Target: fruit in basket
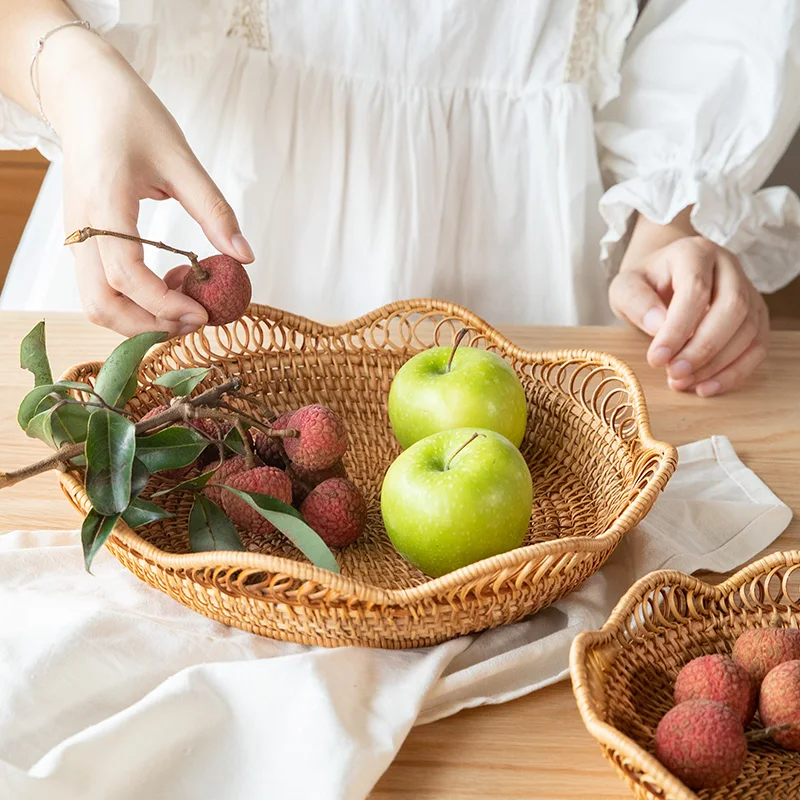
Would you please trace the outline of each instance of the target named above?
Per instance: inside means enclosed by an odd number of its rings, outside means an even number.
[[[754,681],[759,684],[772,669],[783,662],[800,659],[800,629],[773,627],[751,630],[742,633],[736,640],[733,650],[733,659],[748,671]]]
[[[800,751],[800,660],[790,660],[775,666],[766,676],[761,685],[759,703],[759,712],[763,723],[766,727],[789,725],[787,729],[774,731],[771,736],[777,744],[789,750]]]
[[[334,465],[323,470],[310,470],[290,462],[285,468],[292,481],[292,489],[293,503],[299,506],[316,486],[332,478],[347,478],[347,473],[342,461],[337,461]]]
[[[509,363],[493,352],[472,347],[458,347],[458,336],[453,347],[434,347],[415,355],[401,367],[392,381],[388,403],[388,411],[393,432],[403,449],[434,433],[454,428],[469,427],[493,430],[503,435],[517,447],[521,444],[527,425],[527,404],[525,392],[516,373]]]
[[[674,707],[662,718],[657,727],[655,737],[655,756],[665,767],[692,789],[715,788],[723,786],[733,780],[741,773],[747,754],[747,743],[742,724],[737,714],[725,704],[709,700],[696,699],[684,702]]]
[[[218,466],[213,477],[212,483],[221,484],[227,484],[229,479],[238,474],[247,470],[248,468],[247,462],[244,456],[234,456]],[[203,489],[203,493],[211,500],[221,507],[223,503],[223,494],[227,494],[225,490],[213,485],[208,485]]]
[[[505,437],[495,431],[471,428],[458,428],[433,434],[412,445],[393,462],[386,474],[382,486],[381,509],[388,536],[399,553],[423,572],[435,577],[520,546],[527,532],[532,506],[532,482],[530,472],[519,450]]]
[[[343,547],[356,542],[366,526],[367,510],[365,499],[357,487],[350,481],[344,478],[334,477],[320,483],[307,496],[300,507],[300,512],[308,524],[323,540],[328,546]]]
[[[242,471],[225,477],[224,484],[242,491],[259,493],[273,497],[287,504],[291,503],[291,481],[283,471],[274,467],[265,466]],[[275,526],[242,499],[222,489],[222,507],[237,529],[263,535],[268,535],[276,530]]]
[[[241,263],[226,255],[218,254],[202,259],[186,273],[182,286],[183,293],[196,301],[205,308],[208,315],[208,324],[215,326],[227,324],[240,318],[246,311],[251,298],[252,286],[248,275]]]
[[[286,459],[282,441],[280,438],[267,436],[266,432],[258,430],[255,434],[253,443],[255,451],[265,465],[283,468],[285,465]],[[288,428],[288,422],[294,412],[293,410],[280,414],[270,426],[275,430],[284,430]]]
[[[341,459],[347,449],[348,443],[347,430],[342,419],[332,410],[320,404],[314,404],[298,409],[285,423],[299,432],[299,436],[283,439],[283,445],[286,453],[293,463],[311,470],[321,470],[332,466]]]
[[[675,703],[679,704],[688,700],[701,699],[721,702],[730,707],[739,717],[744,727],[749,723],[755,712],[757,696],[757,689],[746,670],[727,655],[713,654],[696,658],[687,663],[681,670],[676,680],[674,691]]]

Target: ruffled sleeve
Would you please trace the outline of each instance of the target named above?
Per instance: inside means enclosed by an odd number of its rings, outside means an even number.
[[[596,129],[607,190],[599,207],[609,229],[602,243],[602,258],[612,272],[622,256],[619,244],[626,236],[634,210],[661,225],[670,221],[684,208],[692,204],[692,224],[699,233],[735,253],[759,291],[775,291],[800,273],[800,200],[786,186],[759,190],[790,142],[800,120],[800,4],[793,0],[771,0],[766,4],[743,0],[658,0],[647,5],[629,40],[621,69],[621,94],[598,113]]]

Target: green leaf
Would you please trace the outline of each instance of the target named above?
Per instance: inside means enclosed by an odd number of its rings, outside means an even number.
[[[137,376],[140,363],[149,349],[154,345],[165,340],[168,335],[164,332],[147,332],[135,336],[124,341],[111,353],[99,372],[95,387],[97,393],[107,404],[122,408],[135,393]]]
[[[52,429],[55,442],[59,448],[63,445],[82,442],[86,440],[89,420],[91,415],[86,408],[80,405],[70,403],[64,405],[53,411],[52,418]]]
[[[89,384],[77,382],[60,380],[53,384],[57,387],[62,387],[66,389],[72,389],[78,391],[86,392],[92,395],[93,391],[92,388]]]
[[[154,381],[155,385],[163,386],[171,389],[176,396],[185,396],[190,394],[197,386],[210,372],[210,368],[188,368],[186,369],[174,370],[161,375]]]
[[[194,478],[184,481],[173,486],[154,493],[152,497],[159,497],[175,491],[189,491],[202,489],[213,477],[217,470],[215,469],[202,474]]]
[[[44,442],[53,449],[58,449],[54,437],[52,423],[53,406],[43,411],[42,411],[33,416],[26,429],[26,434],[32,438],[37,438]]]
[[[137,438],[136,443],[136,455],[151,473],[179,468],[193,463],[205,449],[208,445],[208,441],[193,427],[173,426],[151,435]]]
[[[131,492],[130,497],[131,501],[135,500],[145,488],[150,477],[150,474],[143,462],[139,458],[134,457],[132,465],[131,480]]]
[[[162,519],[173,517],[173,515],[153,503],[143,499],[137,498],[132,501],[126,510],[122,513],[122,519],[132,528],[137,528]]]
[[[222,484],[212,484],[220,487],[234,494],[246,502],[276,527],[315,565],[339,574],[339,567],[331,551],[320,537],[305,521],[300,513],[291,506],[275,498],[259,493],[242,491]]]
[[[102,516],[93,509],[90,510],[83,523],[81,531],[81,537],[86,571],[91,573],[90,566],[96,555],[107,540],[120,516],[118,515]]]
[[[225,435],[224,442],[225,446],[232,451],[240,455],[245,455],[245,448],[238,430],[234,427]]]
[[[199,552],[219,550],[230,550],[243,551],[244,547],[236,528],[220,507],[204,495],[197,494],[189,515],[189,533],[190,547],[193,552]]]
[[[20,346],[20,367],[33,373],[36,386],[54,383],[46,348],[45,323],[41,320],[23,339]]]
[[[57,386],[53,384],[43,384],[36,387],[26,394],[21,403],[18,410],[17,420],[21,428],[26,431],[31,420],[37,413],[46,410],[57,402],[57,398],[53,397],[49,397],[49,404],[44,401],[53,393],[63,396],[58,390]]]
[[[101,515],[118,515],[126,509],[130,501],[132,468],[136,444],[134,423],[121,415],[106,409],[99,409],[90,416],[85,452],[87,464],[85,482],[87,495],[94,509]]]

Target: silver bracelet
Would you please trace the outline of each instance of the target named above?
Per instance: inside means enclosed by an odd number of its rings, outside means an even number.
[[[85,20],[75,20],[59,25],[46,33],[37,40],[30,67],[30,78],[39,114],[42,119],[52,131],[53,127],[45,114],[42,105],[39,87],[39,57],[44,47],[46,41],[54,34],[68,27],[79,26],[94,32],[89,21]]]

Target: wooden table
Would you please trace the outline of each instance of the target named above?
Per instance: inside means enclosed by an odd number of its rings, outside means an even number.
[[[544,800],[626,798],[631,796],[601,756],[599,746],[585,731],[574,703],[569,685],[565,682],[510,703],[463,712],[451,718],[414,729],[372,796],[379,800],[398,798],[457,800],[464,798],[535,798]],[[518,345],[532,349],[584,347],[612,352],[633,366],[645,388],[655,435],[677,445],[718,433],[729,436],[742,459],[798,514],[800,507],[800,332],[775,332],[769,358],[745,390],[709,401],[668,391],[662,373],[649,369],[644,362],[645,339],[629,329],[506,328],[502,330]],[[34,315],[2,313],[0,319],[0,467],[7,470],[28,463],[47,451],[44,445],[26,438],[15,422],[17,404],[31,385],[31,376],[18,368],[18,342],[37,320]],[[48,473],[4,491],[0,497],[0,532],[21,528],[76,528],[80,520],[57,489],[55,476]],[[119,337],[92,327],[74,315],[48,315],[48,340],[54,372],[59,374],[74,362],[103,359]],[[800,519],[796,519],[769,551],[800,547]]]

